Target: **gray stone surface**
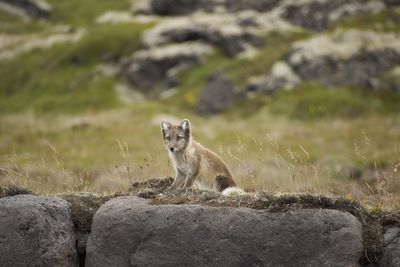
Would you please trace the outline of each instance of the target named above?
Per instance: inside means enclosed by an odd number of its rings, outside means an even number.
[[[199,98],[198,106],[197,108],[199,113],[203,115],[208,115],[215,114],[221,112],[234,104],[235,98],[234,87],[232,81],[222,73],[216,72],[209,77],[206,85],[201,92]]]
[[[391,227],[386,230],[384,236],[384,245],[387,246],[398,237],[400,236],[400,227]]]
[[[293,71],[290,66],[284,62],[278,61],[272,66],[269,74],[265,76],[251,78],[245,91],[260,92],[266,93],[268,94],[272,94],[276,91],[280,89],[284,89],[289,90],[293,89],[297,84],[301,82],[301,80]]]
[[[148,0],[151,2],[149,4],[153,13],[160,15],[186,15],[198,11],[212,12],[221,11],[235,12],[243,10],[256,10],[260,12],[264,12],[270,10],[278,4],[282,0]]]
[[[400,266],[400,236],[393,241],[385,248],[384,254],[382,260],[380,264],[380,267],[396,267]]]
[[[391,5],[396,6],[400,6],[400,0],[384,0],[385,4],[389,5],[389,6]]]
[[[255,32],[253,27],[244,26],[243,23],[249,23],[253,24],[262,23],[253,18],[251,14],[244,13],[240,15],[236,14],[199,14],[174,18],[166,19],[151,29],[145,32],[143,36],[142,41],[145,47],[151,47],[164,45],[170,43],[179,43],[191,41],[201,41],[217,47],[229,56],[234,56],[245,51],[248,47],[262,45],[262,40]]]
[[[316,31],[322,31],[335,22],[350,16],[352,15],[373,13],[381,11],[384,7],[383,3],[379,1],[371,1],[367,2],[358,0],[337,0],[333,1],[329,0],[304,0],[300,1],[287,1],[282,7],[281,16],[288,21],[296,25]]]
[[[288,63],[295,73],[304,80],[316,80],[328,86],[354,86],[364,88],[378,89],[380,87],[379,82],[380,75],[393,69],[396,65],[400,64],[400,35],[389,33],[380,33],[369,31],[361,31],[353,30],[346,32],[336,32],[330,35],[321,35],[311,39],[295,43],[290,50],[288,57]]]
[[[113,199],[103,205],[95,215],[91,234],[88,241],[86,266],[359,266],[358,262],[363,250],[360,222],[352,215],[334,210],[314,209],[272,213],[270,212],[245,208],[210,207],[194,205],[149,205],[147,200],[132,196]]]
[[[315,37],[294,43],[285,57],[285,62],[276,62],[272,67],[269,73],[263,76],[251,78],[245,90],[272,93],[278,89],[282,88],[291,89],[297,84],[303,81],[316,81],[328,87],[347,86],[366,89],[398,91],[397,80],[398,74],[397,67],[400,63],[400,35],[392,33],[382,33],[370,31],[349,30],[345,32],[337,31],[332,34],[320,34]]]
[[[35,18],[47,18],[49,15],[51,11],[51,7],[46,1],[42,0],[0,0],[0,4],[2,3],[21,9],[28,15]]]
[[[5,197],[0,199],[0,266],[77,266],[77,256],[75,248],[75,234],[73,228],[73,224],[71,220],[68,202],[59,198],[28,195],[17,195],[19,196]]]
[[[157,47],[147,50],[142,50],[135,53],[132,58],[128,60],[122,70],[122,73],[135,88],[145,92],[147,92],[155,87],[158,83],[172,79],[181,71],[199,63],[203,57],[211,52],[212,48],[208,45],[196,42],[191,43],[177,44],[173,44],[161,47]]]

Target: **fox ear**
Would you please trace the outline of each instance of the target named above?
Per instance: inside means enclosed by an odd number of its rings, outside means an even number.
[[[171,126],[171,123],[164,121],[163,120],[160,124],[162,130],[164,131],[168,130]]]
[[[181,126],[184,130],[189,131],[190,129],[190,123],[188,119],[184,119],[181,123]]]

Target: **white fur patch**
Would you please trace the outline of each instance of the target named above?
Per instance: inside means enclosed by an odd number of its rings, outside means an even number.
[[[227,188],[222,191],[222,195],[227,196],[231,196],[247,194],[244,190],[237,187],[229,187]]]

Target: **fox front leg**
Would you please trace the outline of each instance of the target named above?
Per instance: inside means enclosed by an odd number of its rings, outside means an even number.
[[[197,174],[188,174],[186,178],[186,180],[183,186],[183,188],[188,189],[186,188],[191,188],[193,185],[197,177]]]
[[[185,181],[186,176],[181,172],[178,169],[176,175],[176,176],[172,184],[169,188],[170,189],[175,189],[180,187]]]

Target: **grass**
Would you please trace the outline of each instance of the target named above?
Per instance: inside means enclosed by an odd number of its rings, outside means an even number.
[[[100,113],[74,116],[68,115],[9,115],[0,117],[0,148],[3,153],[0,163],[0,183],[12,182],[32,190],[37,193],[52,193],[74,191],[89,191],[103,193],[124,192],[132,182],[173,175],[173,170],[161,141],[158,122],[167,114],[180,118],[188,117],[192,120],[195,138],[208,147],[220,154],[231,168],[240,186],[249,190],[280,192],[305,192],[340,196],[361,201],[368,206],[383,209],[400,207],[398,173],[400,153],[400,144],[398,138],[400,123],[398,116],[373,114],[351,119],[331,118],[316,120],[296,120],[273,114],[266,107],[244,120],[233,120],[223,115],[207,119],[188,114],[183,114],[181,110],[154,103]],[[351,176],[352,169],[359,169],[362,175],[356,178]]]
[[[50,20],[54,23],[58,23],[69,24],[75,26],[86,26],[94,23],[95,19],[107,11],[114,10],[126,10],[130,8],[131,2],[130,0],[87,0],[83,1],[77,0],[62,1],[56,0],[47,0],[53,6],[53,10],[50,16]]]
[[[260,96],[241,103],[224,113],[211,118],[202,118],[193,113],[199,93],[211,72],[222,71],[231,78],[237,90],[243,89],[249,77],[266,74],[274,62],[284,57],[293,42],[310,37],[309,32],[294,32],[282,35],[274,33],[266,37],[264,45],[253,58],[230,58],[217,51],[200,65],[181,74],[181,84],[177,95],[162,101],[154,101],[122,107],[113,91],[118,77],[101,75],[95,68],[100,62],[115,62],[140,48],[140,35],[149,25],[138,24],[94,25],[95,18],[108,10],[126,10],[130,4],[129,0],[109,1],[105,0],[69,1],[49,0],[55,10],[47,23],[37,21],[27,24],[23,20],[0,13],[0,33],[19,33],[44,32],[54,24],[69,24],[76,28],[85,28],[87,33],[78,43],[55,46],[45,51],[37,50],[0,63],[0,185],[16,184],[43,194],[89,191],[104,194],[126,191],[133,183],[151,178],[173,176],[172,166],[162,145],[158,123],[164,117],[190,118],[194,126],[195,138],[222,156],[231,168],[240,186],[251,191],[296,192],[335,195],[351,200],[357,199],[372,209],[398,209],[400,205],[399,163],[400,143],[399,96],[389,93],[367,92],[349,88],[329,89],[315,83],[304,83],[292,91],[282,91],[273,96]],[[336,27],[368,29],[398,33],[398,10],[390,10],[375,15],[359,16],[340,22]],[[351,174],[359,172],[356,178]]]
[[[341,28],[348,29],[355,28],[361,30],[371,30],[381,32],[400,32],[400,10],[395,8],[390,9],[386,9],[378,13],[365,15],[353,16],[349,18],[339,22],[335,25],[330,28],[329,31],[333,31],[337,28]]]
[[[23,18],[12,15],[2,10],[0,10],[0,33],[13,34],[20,34],[27,33],[38,32],[44,29],[46,24],[42,21],[32,21],[23,19]]]
[[[400,95],[389,92],[380,92],[351,88],[327,88],[317,83],[312,83],[304,83],[298,86],[291,91],[281,91],[270,101],[269,105],[273,111],[279,114],[285,114],[293,118],[302,119],[317,119],[329,117],[340,117],[344,118],[364,116],[367,114],[376,113],[384,114],[393,113],[395,114],[400,112]]]
[[[119,103],[114,91],[115,77],[104,76],[95,71],[96,65],[102,62],[105,58],[117,61],[124,56],[128,56],[139,48],[140,34],[149,26],[142,24],[124,24],[120,25],[95,26],[81,40],[74,44],[57,45],[45,51],[37,50],[16,57],[10,60],[0,62],[0,72],[2,76],[0,83],[0,113],[12,113],[30,110],[36,112],[77,112],[93,110],[99,110],[116,107]]]

